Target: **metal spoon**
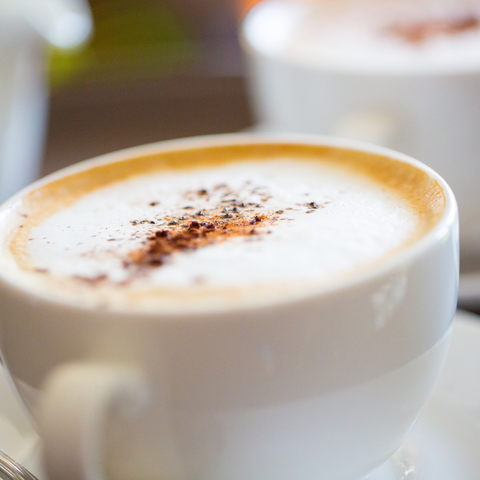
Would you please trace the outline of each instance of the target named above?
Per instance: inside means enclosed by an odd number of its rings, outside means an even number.
[[[21,465],[0,449],[0,478],[4,480],[38,480],[35,476],[31,474],[28,470]]]

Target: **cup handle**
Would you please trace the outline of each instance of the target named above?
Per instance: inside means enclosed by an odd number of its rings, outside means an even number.
[[[400,120],[393,112],[381,110],[353,112],[345,115],[338,120],[333,126],[331,134],[335,136],[350,138],[389,147],[394,147],[397,143],[398,137],[400,133]]]
[[[122,416],[139,414],[148,400],[148,390],[146,382],[141,372],[133,368],[100,364],[64,364],[54,369],[44,383],[39,418],[40,430],[44,451],[44,467],[49,480],[105,480],[103,452],[105,432],[107,424],[107,414],[111,412]]]

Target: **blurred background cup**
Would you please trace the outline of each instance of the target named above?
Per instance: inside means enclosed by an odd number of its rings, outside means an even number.
[[[89,36],[92,26],[88,3],[83,0],[0,0],[0,201],[4,200],[20,189],[33,181],[40,172],[48,105],[48,98],[45,77],[45,60],[46,46],[50,44],[60,48],[72,48],[78,46]]]
[[[249,88],[254,114],[261,130],[287,131],[328,134],[364,140],[390,147],[420,159],[439,172],[452,186],[459,204],[461,232],[461,301],[469,303],[480,297],[480,190],[478,186],[480,175],[480,2],[476,0],[406,0],[266,0],[255,5],[246,15],[241,27],[241,43],[246,55]]]

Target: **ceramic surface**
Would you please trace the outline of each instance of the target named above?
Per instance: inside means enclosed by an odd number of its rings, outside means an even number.
[[[434,396],[412,430],[403,446],[384,464],[369,475],[368,480],[450,480],[454,479],[473,480],[480,478],[480,382],[480,317],[462,312],[458,312],[456,319],[450,351],[445,368]],[[45,479],[41,466],[39,438],[19,406],[2,369],[0,367],[0,397],[3,401],[0,405],[0,447],[24,465],[41,480]]]
[[[318,480],[318,471],[328,480],[364,475],[395,452],[433,392],[446,357],[457,298],[458,266],[458,221],[455,199],[449,187],[436,173],[415,160],[395,152],[359,142],[303,135],[281,136],[232,135],[165,142],[116,153],[69,168],[29,187],[32,191],[39,185],[108,161],[122,161],[137,156],[223,145],[287,143],[348,148],[385,156],[414,165],[439,183],[446,197],[445,212],[430,232],[369,270],[329,284],[312,296],[256,307],[219,311],[163,315],[75,307],[34,295],[8,279],[9,256],[0,257],[3,275],[0,281],[1,332],[0,341],[3,359],[24,402],[42,427],[46,464],[51,479],[65,479],[75,466],[77,478],[101,478],[100,465],[106,464],[114,479],[156,478],[161,471],[166,479],[289,479],[295,476]],[[28,188],[3,205],[0,216],[3,232],[8,233],[9,207],[29,192]],[[103,423],[114,404],[120,414],[140,409],[139,417],[113,415]],[[102,446],[111,454],[101,458]]]
[[[44,77],[47,43],[59,48],[70,48],[79,46],[89,35],[92,28],[92,21],[88,3],[83,0],[22,0],[8,1],[1,0],[0,5],[0,102],[0,203],[36,179],[40,171],[48,104],[48,88]]]

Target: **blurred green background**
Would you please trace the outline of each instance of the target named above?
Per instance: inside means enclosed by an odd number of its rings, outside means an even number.
[[[95,29],[93,37],[87,45],[75,51],[56,50],[52,48],[50,52],[49,71],[51,85],[54,90],[70,84],[122,82],[168,75],[221,74],[240,74],[240,56],[236,35],[235,3],[228,0],[150,0],[90,0]]]
[[[239,131],[251,126],[252,122],[247,97],[242,57],[237,36],[238,21],[236,0],[90,0],[94,23],[94,33],[87,44],[73,52],[49,51],[47,66],[51,92],[49,125],[45,151],[44,175],[67,165],[111,151],[172,138]]]

